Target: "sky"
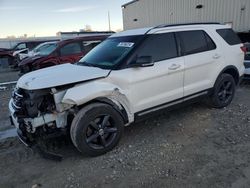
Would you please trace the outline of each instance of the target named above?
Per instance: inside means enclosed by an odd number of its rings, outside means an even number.
[[[102,31],[106,31],[109,29],[108,22],[108,12],[110,12],[111,28],[114,31],[123,29],[122,12],[121,4],[122,5],[130,1],[131,0],[0,0],[0,38],[4,38],[13,35],[17,37],[26,34],[29,36],[55,36],[58,31],[78,31],[85,28],[86,25],[90,25],[92,30]]]

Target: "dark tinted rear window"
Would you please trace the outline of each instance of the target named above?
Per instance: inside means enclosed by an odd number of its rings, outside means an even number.
[[[234,45],[242,43],[241,42],[241,40],[240,39],[232,29],[218,29],[220,30],[216,30],[219,35],[230,45]]]
[[[144,56],[152,56],[152,57],[155,62],[164,60],[177,57],[178,56],[176,43],[175,38],[173,33],[167,33],[163,34],[154,34],[149,36],[146,40],[142,47],[139,51],[137,55],[137,57]]]
[[[101,43],[101,41],[83,41],[82,43],[85,54],[86,53],[93,49],[94,47]]]
[[[77,43],[71,43],[67,44],[61,48],[60,52],[61,54],[61,56],[70,55],[81,53],[81,49],[80,44],[76,42]]]
[[[205,37],[207,42],[208,50],[211,50],[216,49],[216,46],[214,42],[210,37],[211,36],[207,36],[209,35],[204,32]]]
[[[201,30],[196,30],[198,31],[188,31],[180,32],[178,33],[181,40],[182,48],[184,55],[188,55],[192,54],[199,53],[215,49],[216,47],[215,43],[212,40],[205,32]]]

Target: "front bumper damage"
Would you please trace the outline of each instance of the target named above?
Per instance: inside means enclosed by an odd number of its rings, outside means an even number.
[[[67,120],[67,116],[66,112],[55,114],[47,114],[41,115],[35,118],[18,118],[16,115],[15,108],[14,110],[12,98],[9,103],[10,117],[10,121],[11,125],[15,126],[17,130],[17,134],[20,141],[26,146],[36,151],[43,157],[47,159],[51,159],[53,160],[60,161],[62,160],[62,156],[51,152],[45,149],[39,144],[37,137],[40,137],[37,134],[38,130],[41,130],[43,125],[44,126],[46,125],[49,129],[49,126],[61,125],[65,125]],[[42,139],[43,141],[58,138],[66,135],[66,131],[62,131],[65,129],[57,129],[61,131],[58,131],[52,132],[49,134],[43,135]]]

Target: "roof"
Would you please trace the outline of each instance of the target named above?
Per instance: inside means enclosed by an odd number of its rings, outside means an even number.
[[[109,34],[104,35],[104,34],[102,35],[97,35],[83,36],[70,38],[66,39],[63,39],[58,43],[62,44],[74,41],[84,40],[88,41],[93,40],[104,40],[110,36]]]
[[[138,35],[142,35],[146,33],[148,31],[154,28],[152,27],[148,27],[150,28],[146,28],[136,29],[128,30],[113,34],[110,38],[124,36],[129,36]]]
[[[182,28],[187,28],[208,27],[225,28],[230,26],[228,26],[223,24],[211,22],[207,23],[187,23],[181,24],[163,25],[159,25],[155,27],[142,28],[138,29],[134,29],[121,32],[114,34],[109,38],[117,37],[128,36],[138,35],[151,34],[159,30],[166,29],[177,29],[181,27]]]
[[[122,4],[122,8],[127,8],[125,7],[136,2],[140,0],[134,0],[132,1],[131,1],[123,5]]]
[[[112,34],[116,32],[110,31],[93,31],[89,32],[85,31],[83,32],[60,32],[61,35],[63,35],[67,34],[65,35],[70,34],[75,34],[79,35],[84,34]]]

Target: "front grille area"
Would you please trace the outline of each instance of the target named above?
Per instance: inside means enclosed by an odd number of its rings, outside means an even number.
[[[15,89],[12,94],[12,99],[13,99],[12,103],[12,107],[17,111],[20,111],[22,109],[24,100],[24,90],[23,90],[19,88],[17,89]]]

